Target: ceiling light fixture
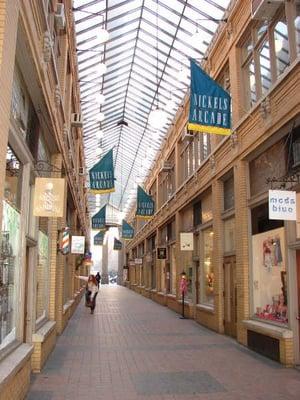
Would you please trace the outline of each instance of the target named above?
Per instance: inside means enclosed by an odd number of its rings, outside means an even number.
[[[102,154],[102,150],[101,147],[97,147],[95,151],[96,155],[99,156]]]
[[[101,44],[107,42],[109,39],[109,33],[105,27],[101,28],[97,28],[95,33],[97,38],[98,44]],[[72,10],[75,12],[78,11],[78,12],[85,13],[89,15],[97,17],[98,16],[102,18],[102,23],[104,27],[105,23],[105,14],[97,13],[84,10],[80,8],[76,8],[74,6]]]

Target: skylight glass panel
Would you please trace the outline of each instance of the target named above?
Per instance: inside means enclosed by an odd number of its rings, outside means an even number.
[[[156,26],[151,24],[147,21],[143,21],[140,28],[148,33],[154,37],[155,39],[157,34],[156,27]],[[160,28],[159,33],[159,40],[163,42],[168,46],[169,46],[172,44],[173,40],[173,36],[169,33],[167,31],[163,32]]]
[[[175,16],[177,15],[173,15],[169,18],[164,19],[160,18],[159,19],[159,27],[160,27],[164,30],[170,32],[171,35],[175,35],[178,22],[179,22],[179,17]],[[154,14],[145,8],[143,14],[143,18],[156,26],[156,16],[154,12]]]
[[[128,12],[141,7],[142,3],[142,0],[136,0],[132,1],[127,1],[122,3],[120,0],[119,3],[123,4],[115,8],[112,8],[112,7],[108,10],[108,14],[109,18],[111,18]],[[117,2],[116,5],[118,4]]]

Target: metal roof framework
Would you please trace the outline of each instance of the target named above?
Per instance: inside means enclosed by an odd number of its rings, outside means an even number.
[[[74,0],[79,77],[84,125],[84,141],[86,164],[88,170],[108,151],[113,148],[116,181],[114,193],[103,195],[89,195],[89,212],[94,213],[101,206],[108,203],[126,214],[135,199],[136,186],[144,181],[188,88],[189,82],[189,57],[201,61],[219,25],[225,19],[224,15],[230,1],[225,0]],[[158,130],[152,128],[148,122],[149,115],[157,106],[167,112],[167,123]],[[97,34],[101,28],[107,29],[111,38],[105,43],[101,43]],[[95,96],[100,93],[105,96],[105,102],[100,106],[95,103]],[[107,70],[103,75],[100,70],[101,63],[105,63]],[[104,121],[99,122],[98,116],[100,110],[105,115]],[[95,149],[100,146],[102,150],[102,156],[96,154]],[[96,134],[102,129],[103,137],[99,139]],[[192,40],[196,31],[198,41]],[[117,123],[124,120],[127,124]],[[171,98],[173,105],[169,107]]]

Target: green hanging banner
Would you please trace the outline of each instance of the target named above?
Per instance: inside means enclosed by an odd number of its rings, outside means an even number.
[[[106,230],[106,206],[103,206],[92,218],[92,229],[99,230]]]
[[[128,240],[133,238],[134,236],[134,228],[124,220],[122,220],[122,233],[121,235],[123,239]]]
[[[140,186],[138,186],[137,193],[137,206],[136,215],[138,218],[149,219],[154,215],[154,201],[151,196],[146,193]]]
[[[227,135],[231,134],[231,95],[226,91],[215,81],[208,75],[192,60],[190,61],[191,67],[190,102],[190,106],[189,119],[187,127],[188,130],[214,134]]]
[[[111,150],[104,156],[103,156],[101,160],[91,168],[89,172],[90,184],[90,192],[96,194],[100,194],[107,193],[115,191],[114,184],[114,180],[115,180],[114,176],[113,155],[113,150]]]
[[[115,238],[114,239],[114,244],[113,249],[116,250],[121,250],[122,248],[122,242]]]
[[[102,246],[103,244],[104,239],[104,235],[105,233],[100,231],[100,232],[97,233],[94,237],[94,246]]]

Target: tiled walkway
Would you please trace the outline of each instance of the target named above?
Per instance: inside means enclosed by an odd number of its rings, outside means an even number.
[[[94,315],[90,315],[88,310],[81,304],[59,340],[42,373],[34,376],[27,400],[64,400],[68,399],[115,400],[190,400],[194,399],[211,400],[300,400],[300,373],[293,369],[287,369],[240,346],[234,340],[214,333],[189,320],[183,320],[175,313],[125,288],[116,287],[102,287]]]

